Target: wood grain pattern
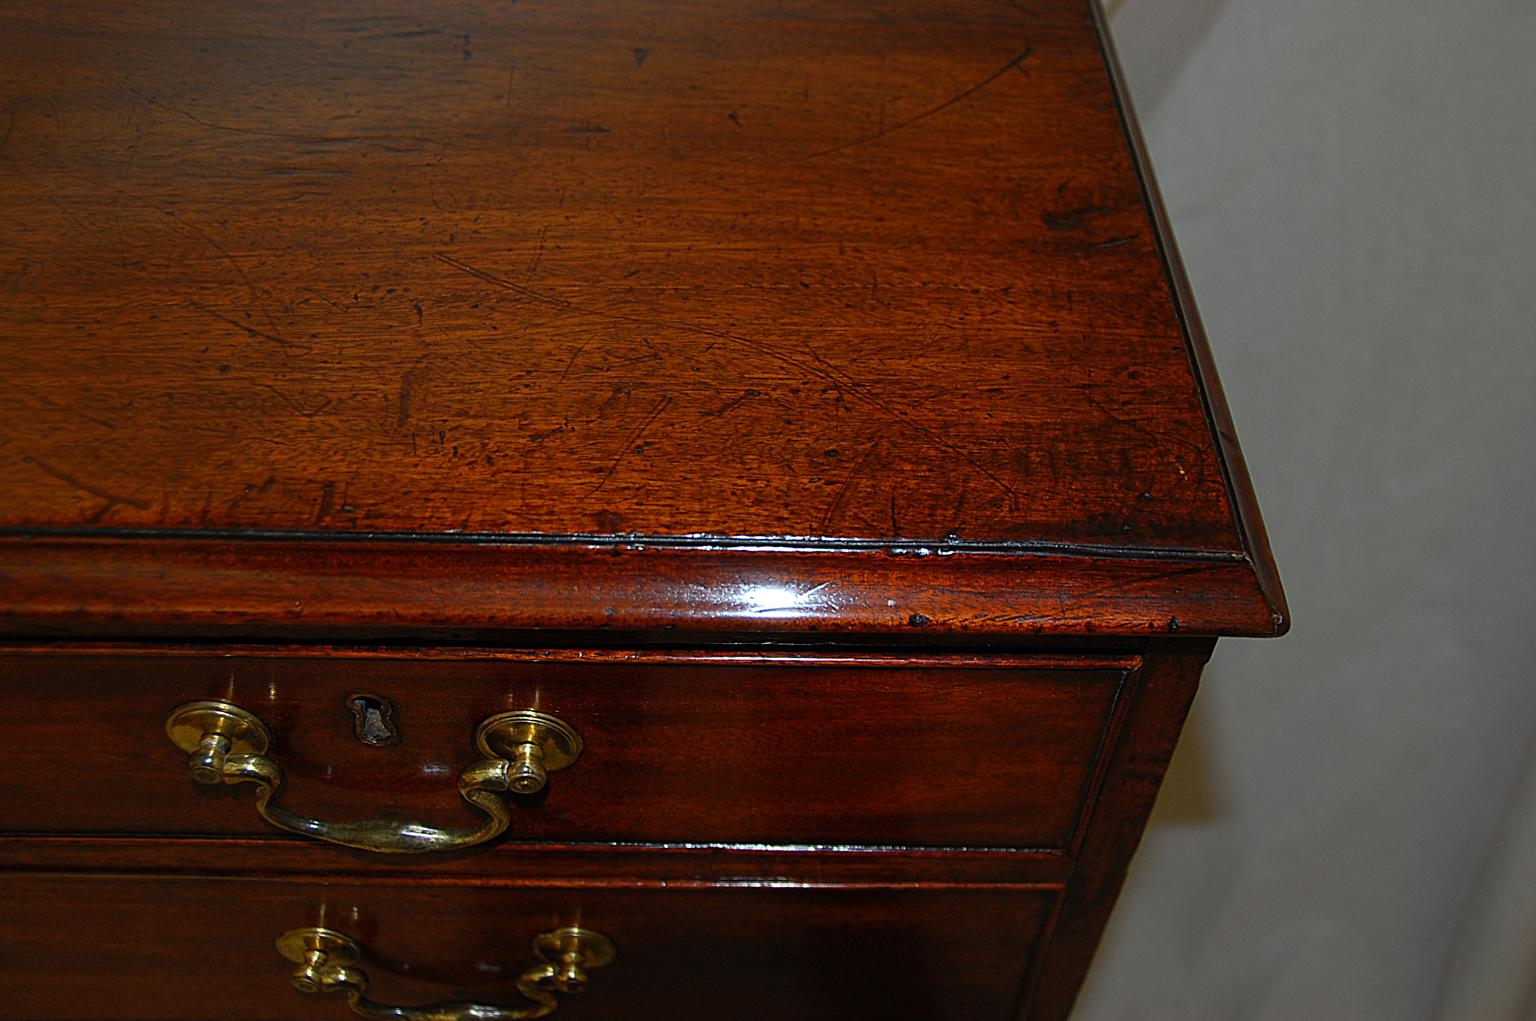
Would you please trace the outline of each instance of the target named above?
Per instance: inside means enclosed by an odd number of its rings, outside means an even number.
[[[334,1],[292,11],[227,4],[127,9],[62,3],[6,16],[0,35],[5,140],[0,185],[8,210],[1,324],[11,417],[0,447],[0,524],[29,528],[784,536],[1076,543],[1243,554],[1215,445],[1086,7],[1073,5],[668,2],[420,5]]]
[[[1137,661],[1059,666],[1042,656],[1030,666],[913,668],[888,663],[859,666],[611,664],[327,656],[273,658],[208,654],[167,657],[69,655],[0,656],[1,746],[10,749],[0,796],[0,828],[8,832],[277,835],[251,807],[251,788],[198,786],[186,775],[185,756],[164,737],[164,719],[176,706],[203,699],[225,699],[258,715],[274,733],[272,752],[288,776],[282,803],[300,814],[332,822],[389,817],[443,827],[468,826],[475,818],[453,786],[460,770],[479,758],[472,739],[480,720],[511,709],[533,708],[556,715],[581,733],[585,751],[538,796],[517,799],[508,841],[999,847],[1066,850],[1092,792],[1111,719]],[[359,692],[393,704],[399,744],[376,748],[357,740],[348,700]],[[121,779],[124,796],[101,799],[98,786],[108,777]]]
[[[1017,993],[1017,982],[997,978],[1022,975],[1054,898],[1052,891],[987,887],[933,891],[729,887],[665,890],[478,889],[328,881],[80,878],[6,876],[7,918],[0,937],[0,1018],[30,1021],[120,1021],[128,1004],[136,1021],[267,1021],[350,1017],[343,1003],[303,997],[289,986],[289,967],[272,948],[278,934],[301,925],[323,924],[349,932],[367,948],[372,992],[382,1002],[420,1004],[456,997],[516,1004],[514,977],[532,962],[527,943],[539,932],[575,921],[609,935],[619,951],[613,964],[593,974],[588,991],[562,1005],[558,1017],[634,1021],[757,1021],[910,1018],[958,1021],[1003,1017]]]

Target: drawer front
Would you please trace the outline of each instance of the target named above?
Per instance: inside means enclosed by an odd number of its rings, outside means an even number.
[[[476,814],[457,796],[457,774],[481,756],[472,739],[482,719],[510,710],[535,709],[569,723],[584,743],[578,759],[532,796],[506,796],[512,815],[507,841],[1002,847],[1068,849],[1090,792],[1121,690],[1135,662],[1038,658],[1005,660],[731,661],[517,656],[312,654],[44,654],[0,655],[0,686],[7,710],[0,718],[0,828],[11,833],[274,834],[255,812],[253,785],[198,785],[165,730],[166,716],[183,703],[216,699],[249,710],[271,730],[270,756],[287,776],[278,800],[293,813],[329,822],[388,817],[439,827],[473,827]]]
[[[687,1021],[882,1018],[1001,1021],[1010,1016],[1056,893],[1029,889],[796,889],[704,887],[668,890],[515,888],[242,880],[13,877],[0,878],[8,916],[0,931],[0,1018],[34,1021],[295,1021],[352,1017],[341,995],[302,995],[289,982],[294,967],[274,949],[280,934],[302,927],[325,926],[357,941],[370,999],[383,1004],[419,1006],[451,999],[519,1006],[517,979],[537,962],[529,944],[538,934],[575,924],[609,938],[615,950],[611,964],[589,970],[586,992],[562,997],[555,1016],[572,1021]]]

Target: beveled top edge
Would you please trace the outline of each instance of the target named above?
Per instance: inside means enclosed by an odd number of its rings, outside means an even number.
[[[263,540],[0,536],[0,636],[88,638],[145,636],[449,640],[482,640],[554,632],[603,640],[617,634],[778,640],[798,636],[901,636],[937,646],[953,641],[1036,637],[1278,635],[1288,627],[1283,612],[1267,600],[1249,562],[1242,560],[1107,557],[1033,553],[664,548],[637,544],[605,546],[267,539]]]
[[[1192,375],[1199,389],[1205,420],[1215,445],[1217,460],[1224,479],[1233,525],[1264,602],[1270,607],[1277,624],[1276,637],[1287,632],[1291,614],[1251,479],[1215,363],[1214,356],[1172,228],[1170,219],[1134,109],[1134,105],[1108,24],[1106,11],[1099,0],[1085,0],[1116,106],[1120,125],[1137,177],[1190,362]]]

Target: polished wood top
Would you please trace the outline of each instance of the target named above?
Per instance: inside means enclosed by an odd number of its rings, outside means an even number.
[[[79,534],[442,536],[550,543],[756,544],[871,549],[910,546],[1153,562],[1171,557],[1246,571],[1248,609],[1207,626],[1270,631],[1281,607],[1235,449],[1227,449],[1219,394],[1199,372],[1204,342],[1190,336],[1089,6],[1078,2],[693,2],[409,4],[329,1],[294,9],[56,3],[0,17],[0,193],[6,201],[0,311],[7,423],[0,435],[0,530],[15,536]]]

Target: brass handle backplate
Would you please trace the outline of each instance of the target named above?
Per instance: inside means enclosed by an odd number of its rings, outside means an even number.
[[[585,990],[588,970],[608,965],[615,956],[614,946],[603,934],[571,925],[541,934],[532,940],[532,951],[539,962],[522,973],[516,984],[529,1005],[507,1007],[461,1002],[451,1002],[418,1007],[387,1006],[367,999],[368,977],[358,965],[364,953],[358,943],[340,932],[324,928],[300,928],[285,933],[276,941],[279,954],[297,965],[291,976],[293,984],[300,992],[316,994],[343,992],[352,1010],[360,1016],[391,1021],[507,1021],[545,1017],[559,1006],[555,993],[574,994]]]
[[[256,784],[256,809],[267,821],[283,830],[346,846],[383,853],[424,853],[469,847],[498,837],[510,824],[510,814],[502,796],[506,793],[531,794],[545,787],[548,772],[564,768],[579,756],[583,744],[575,730],[556,717],[530,710],[507,711],[487,718],[478,727],[473,741],[484,758],[465,767],[458,779],[459,794],[487,818],[478,828],[448,829],[391,820],[324,822],[299,815],[276,803],[285,778],[281,768],[267,753],[272,744],[272,733],[258,717],[228,702],[202,701],[179,706],[168,717],[165,730],[174,744],[188,754],[187,767],[193,779],[203,784]]]

